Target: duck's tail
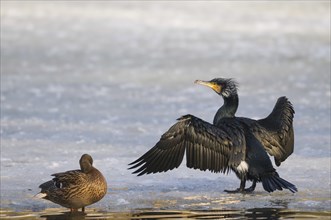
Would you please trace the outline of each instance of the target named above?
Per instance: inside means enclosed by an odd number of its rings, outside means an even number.
[[[48,196],[47,192],[53,187],[54,187],[54,183],[52,180],[48,181],[40,185],[39,187],[41,190],[42,191],[34,196],[36,198],[40,198],[47,199],[46,197]]]
[[[41,199],[46,197],[48,195],[45,193],[39,193],[35,195],[34,198],[36,198]]]
[[[291,183],[280,177],[279,176],[275,171],[274,173],[261,177],[262,184],[264,189],[268,192],[272,192],[276,190],[280,190],[287,189],[291,191],[293,193],[298,192],[298,191],[295,185]]]

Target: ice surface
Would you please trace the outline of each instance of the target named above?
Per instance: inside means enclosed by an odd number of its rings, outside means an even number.
[[[3,1],[1,8],[1,207],[19,210],[41,210],[47,207],[59,207],[52,203],[31,198],[39,192],[38,185],[49,179],[52,173],[78,168],[78,160],[84,152],[93,156],[96,165],[108,179],[109,192],[105,198],[92,206],[105,210],[160,209],[221,209],[269,207],[308,210],[330,210],[330,2],[178,2],[17,2]],[[278,97],[285,95],[291,100],[295,108],[295,151],[281,167],[277,168],[280,175],[297,186],[300,191],[294,195],[288,192],[265,193],[259,183],[256,194],[248,195],[227,195],[222,190],[238,188],[239,181],[234,174],[226,175],[190,170],[183,165],[178,169],[170,172],[139,177],[131,174],[127,165],[151,148],[180,115],[190,113],[210,122],[222,101],[212,90],[192,84],[197,79],[209,80],[215,77],[233,77],[239,82],[240,104],[237,115],[260,119],[270,113]]]

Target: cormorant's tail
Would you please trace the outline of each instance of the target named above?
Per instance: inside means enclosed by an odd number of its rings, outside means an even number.
[[[278,98],[278,99],[271,113],[265,118],[257,121],[258,123],[268,130],[274,133],[277,140],[282,147],[283,155],[279,158],[275,158],[276,165],[279,166],[281,162],[283,162],[287,157],[293,153],[294,147],[294,141],[293,120],[295,111],[291,103],[285,96]]]
[[[283,179],[276,173],[272,173],[263,177],[261,177],[262,184],[264,189],[268,192],[272,192],[276,190],[280,190],[287,189],[294,193],[298,191],[295,185]]]

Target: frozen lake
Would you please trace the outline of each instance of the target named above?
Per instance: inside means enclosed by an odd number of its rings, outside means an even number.
[[[273,210],[274,217],[279,212],[313,212],[330,214],[331,197],[330,112],[330,1],[280,2],[59,2],[19,2],[1,1],[1,216],[42,213],[46,210],[67,211],[52,202],[31,198],[39,191],[38,186],[43,182],[50,179],[50,174],[79,167],[78,160],[83,153],[91,153],[95,165],[106,177],[108,184],[108,193],[102,201],[88,207],[87,211],[106,213],[119,213],[166,210],[177,210],[181,213],[192,210],[206,211],[219,210]],[[295,151],[277,170],[282,177],[296,185],[300,191],[294,195],[287,191],[268,194],[259,183],[256,192],[248,195],[228,195],[222,190],[238,188],[240,182],[233,173],[226,175],[187,169],[184,163],[179,169],[164,173],[137,177],[128,170],[127,164],[136,159],[152,147],[179,116],[189,113],[211,122],[222,101],[212,90],[193,84],[196,79],[209,80],[216,77],[230,77],[238,80],[240,102],[237,115],[253,118],[262,118],[269,114],[279,96],[286,95],[293,104],[296,112],[294,120],[295,138]]]

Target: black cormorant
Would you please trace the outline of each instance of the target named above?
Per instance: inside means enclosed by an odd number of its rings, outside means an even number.
[[[186,151],[187,167],[191,168],[216,172],[228,173],[230,170],[234,171],[241,181],[239,189],[233,190],[224,190],[227,192],[250,192],[254,191],[257,182],[262,182],[263,188],[270,193],[276,190],[288,189],[292,192],[296,192],[297,188],[291,183],[281,178],[273,167],[270,159],[268,153],[274,157],[276,165],[279,166],[293,151],[294,141],[293,124],[293,119],[294,111],[291,103],[284,97],[279,98],[273,110],[268,117],[260,120],[256,120],[240,117],[235,117],[239,101],[237,91],[237,85],[235,81],[231,79],[216,78],[210,81],[206,81],[196,80],[195,83],[205,85],[211,88],[224,99],[224,103],[217,112],[214,118],[213,125],[192,115],[186,115],[179,118],[177,123],[172,126],[167,132],[163,134],[155,146],[135,161],[129,164],[131,169],[138,168],[134,173],[140,175],[167,171],[179,167]],[[246,180],[254,181],[252,186],[245,189]]]

